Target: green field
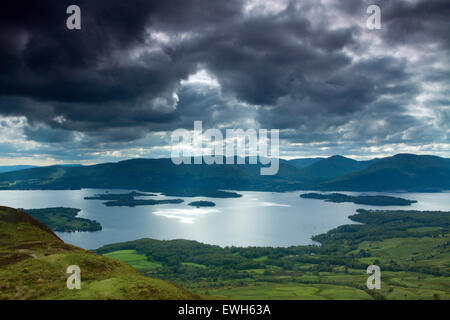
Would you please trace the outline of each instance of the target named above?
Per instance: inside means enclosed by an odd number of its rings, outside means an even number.
[[[104,256],[120,260],[128,264],[134,268],[138,270],[142,270],[149,271],[153,270],[159,267],[161,267],[161,263],[154,262],[148,261],[144,254],[139,254],[134,250],[120,250],[104,254]]]
[[[236,287],[227,287],[216,289],[210,289],[203,292],[220,298],[242,299],[249,300],[257,298],[257,299],[274,300],[316,300],[339,299],[343,300],[347,299],[356,300],[372,299],[371,296],[362,290],[358,290],[351,287],[321,284],[311,285],[292,283],[280,284],[257,283],[250,286]]]

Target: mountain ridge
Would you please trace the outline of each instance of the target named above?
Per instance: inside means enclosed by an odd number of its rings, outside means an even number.
[[[67,167],[55,166],[34,168],[0,174],[0,190],[43,190],[54,189],[59,190],[89,188],[110,189],[130,189],[151,192],[159,192],[175,196],[214,196],[215,190],[237,190],[270,191],[278,192],[298,190],[362,191],[441,191],[450,189],[450,159],[426,155],[400,154],[395,156],[365,161],[358,161],[340,156],[333,156],[316,162],[304,168],[297,168],[288,161],[280,159],[278,174],[271,176],[260,176],[261,165],[238,164],[228,165],[213,164],[189,165],[176,165],[168,158],[152,159],[132,159],[116,162],[77,167]]]
[[[304,168],[313,164],[321,160],[326,159],[326,158],[321,157],[318,157],[314,158],[300,158],[292,159],[288,160],[289,163],[298,168]]]
[[[435,191],[450,190],[450,159],[429,155],[398,154],[391,157],[382,158],[372,165],[358,172],[352,173],[319,185],[318,189],[331,191],[336,190],[357,191],[362,189],[365,191],[382,191],[386,190],[395,191]]]
[[[338,155],[335,155],[328,158],[320,160],[310,165],[303,168],[303,170],[313,177],[320,181],[333,179],[342,176],[355,172],[359,171],[368,167],[380,160],[376,158],[375,159],[363,161],[359,161],[342,156]]]

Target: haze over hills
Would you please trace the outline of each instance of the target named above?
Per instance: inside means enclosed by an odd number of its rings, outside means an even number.
[[[34,168],[0,174],[0,189],[68,189],[91,188],[109,188],[136,189],[153,192],[163,192],[169,195],[191,196],[200,195],[213,195],[215,190],[241,190],[278,191],[301,190],[382,191],[437,191],[450,189],[450,159],[425,155],[401,154],[391,157],[366,161],[358,161],[340,156],[335,156],[317,161],[303,168],[296,167],[289,161],[280,159],[278,174],[271,176],[260,176],[261,165],[215,165],[174,165],[170,159],[132,159],[118,162],[76,167],[56,166]]]
[[[304,168],[309,166],[321,160],[325,159],[327,158],[316,157],[318,158],[301,158],[288,160],[289,163],[294,166],[298,168]]]
[[[12,165],[10,166],[0,166],[0,173],[15,171],[20,170],[32,168],[34,168],[37,166],[27,165]]]
[[[10,172],[15,171],[33,168],[38,168],[38,166],[30,165],[11,165],[9,166],[0,166],[0,173]],[[83,166],[80,164],[61,164],[56,166],[69,167],[76,167]]]

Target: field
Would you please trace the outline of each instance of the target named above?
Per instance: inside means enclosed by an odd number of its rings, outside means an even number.
[[[139,254],[134,250],[120,250],[104,254],[104,256],[120,260],[130,265],[137,270],[150,271],[157,268],[157,267],[161,267],[161,263],[154,262],[148,261],[144,254]]]
[[[250,286],[234,287],[227,287],[216,289],[207,290],[206,292],[211,295],[222,298],[242,299],[247,300],[255,299],[276,300],[310,300],[347,299],[357,300],[360,299],[372,299],[371,296],[362,290],[355,290],[354,288],[342,286],[321,284],[313,285],[299,285],[298,283],[274,284],[261,282]]]

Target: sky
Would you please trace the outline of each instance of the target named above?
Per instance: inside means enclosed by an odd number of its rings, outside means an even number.
[[[76,163],[90,164],[139,157],[170,157],[170,136],[172,131],[181,128],[192,130],[195,120],[201,120],[204,128],[280,129],[280,156],[286,159],[340,154],[357,159],[388,156],[400,153],[432,154],[450,158],[450,0],[302,0],[296,1],[270,0],[173,0],[169,1],[137,0],[82,1],[70,0],[3,0],[0,5],[0,165]],[[66,9],[71,3],[81,7],[81,30],[68,30]],[[368,5],[374,4],[381,8],[381,30],[371,30],[366,27]]]

